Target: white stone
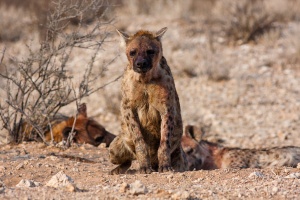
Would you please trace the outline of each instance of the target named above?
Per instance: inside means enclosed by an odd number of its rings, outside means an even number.
[[[289,176],[283,177],[286,178],[295,178],[300,179],[300,173],[298,172],[299,173],[294,173],[287,175]]]
[[[148,190],[145,185],[142,184],[141,181],[137,180],[131,184],[130,187],[130,193],[134,195],[144,194],[148,192]]]
[[[58,188],[66,186],[70,184],[74,184],[74,182],[71,177],[67,176],[63,171],[60,171],[49,180],[46,185],[51,187]]]
[[[264,178],[265,175],[258,171],[254,171],[256,172],[253,172],[247,177],[252,178],[254,177],[255,178]]]
[[[41,184],[32,180],[29,180],[23,179],[15,186],[18,187],[36,187],[40,185]]]

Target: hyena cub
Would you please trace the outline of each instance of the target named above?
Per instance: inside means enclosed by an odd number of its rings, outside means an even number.
[[[126,55],[129,62],[124,73],[121,90],[122,91],[121,112],[121,125],[122,131],[110,145],[110,161],[119,166],[112,170],[111,174],[125,173],[131,165],[132,160],[137,160],[140,168],[139,173],[150,173],[154,171],[164,172],[173,170],[178,171],[185,171],[185,160],[182,148],[180,143],[182,135],[183,128],[179,101],[171,71],[163,54],[161,39],[168,28],[164,28],[155,33],[141,30],[133,35],[128,35],[120,31],[117,31],[126,43]]]
[[[254,168],[277,167],[283,166],[296,167],[299,162],[300,164],[300,147],[289,146],[285,147],[277,147],[266,149],[248,149],[234,148],[224,147],[215,143],[212,143],[202,139],[203,132],[199,128],[192,126],[187,126],[185,130],[184,136],[182,138],[182,145],[187,157],[189,170],[198,170],[202,169],[207,170],[215,169],[236,168]],[[198,137],[198,140],[194,139]]]

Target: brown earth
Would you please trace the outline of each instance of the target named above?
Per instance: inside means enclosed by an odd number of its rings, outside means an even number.
[[[108,175],[109,170],[114,167],[108,160],[108,153],[107,149],[88,145],[84,145],[80,147],[72,147],[66,150],[61,149],[53,146],[45,146],[40,143],[24,143],[16,146],[6,145],[1,147],[0,162],[0,175],[2,183],[2,188],[0,185],[0,199],[109,199],[200,199],[297,199],[300,194],[299,169],[293,168],[248,169],[236,170],[231,169],[223,170],[203,171],[205,170],[180,173],[155,173],[147,175],[141,174],[134,174],[137,166],[135,162],[132,168],[131,174],[121,175]],[[56,188],[46,186],[47,182],[56,174],[62,171],[74,180],[75,190],[64,187]],[[15,186],[23,179],[28,180],[33,180],[41,184],[35,187],[19,187]],[[134,183],[138,179],[145,188],[139,192],[138,187]]]
[[[175,15],[164,14],[162,19],[156,16],[142,15],[138,16],[120,12],[117,16],[117,23],[110,29],[123,28],[130,33],[140,29],[158,30],[163,27],[169,27],[163,39],[164,54],[172,70],[180,100],[184,124],[211,124],[211,128],[205,138],[214,141],[222,141],[224,146],[247,148],[257,148],[293,145],[300,146],[300,64],[294,61],[294,56],[300,52],[300,21],[282,22],[274,25],[277,32],[267,32],[255,42],[232,46],[225,43],[226,39],[219,27],[208,24],[205,20],[191,16],[186,18]],[[65,150],[52,146],[47,147],[39,143],[23,143],[16,145],[2,144],[0,148],[0,199],[144,199],[149,198],[174,199],[297,199],[300,195],[299,168],[280,167],[282,168],[199,171],[176,173],[155,173],[148,175],[133,174],[121,175],[108,175],[109,170],[114,167],[108,160],[108,149],[86,145]],[[81,101],[87,103],[89,116],[93,117],[115,135],[120,131],[119,116],[120,90],[120,81],[116,81]],[[96,63],[100,68],[117,55],[122,54],[108,68],[98,82],[99,87],[121,75],[126,64],[126,59],[119,47],[118,34],[114,33],[104,47],[105,51],[98,55]],[[88,51],[76,48],[74,56],[69,64],[70,72],[74,77],[74,83],[80,77],[90,55]],[[5,46],[8,55],[26,56],[27,49],[24,44],[30,43],[35,46],[36,33],[17,42],[5,44],[0,42],[0,50]],[[46,185],[49,180],[61,170],[73,179],[77,188],[76,192],[64,187],[55,189]],[[23,179],[41,182],[39,187],[15,187]],[[74,115],[76,108],[73,103],[62,110],[65,115]],[[133,184],[138,179],[147,189],[138,194],[134,191],[139,183]],[[1,129],[1,143],[6,143],[7,133]],[[138,166],[134,163],[133,170]],[[211,42],[214,50],[211,52]]]

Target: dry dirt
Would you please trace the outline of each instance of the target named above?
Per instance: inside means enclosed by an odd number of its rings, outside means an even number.
[[[6,145],[1,147],[0,162],[0,175],[2,183],[0,185],[0,199],[110,199],[202,199],[297,199],[300,194],[299,169],[291,168],[255,169],[230,170],[196,171],[180,173],[154,173],[149,175],[135,174],[136,163],[132,166],[131,174],[123,175],[109,175],[108,171],[114,167],[108,160],[108,153],[107,149],[88,145],[84,145],[80,147],[72,147],[67,150],[62,150],[57,147],[47,147],[40,143],[24,143],[16,146]],[[74,180],[73,187],[66,187],[62,186],[58,188],[47,186],[47,182],[60,171],[62,171]],[[37,186],[29,186],[18,187],[17,184],[22,180],[32,180],[40,184]]]
[[[299,43],[300,23],[292,22],[277,25],[280,35],[274,39],[270,33],[256,43],[233,46],[225,45],[221,32],[212,38],[215,52],[211,52],[209,47],[211,31],[219,32],[204,21],[192,18],[188,19],[168,18],[164,19],[148,16],[132,16],[128,12],[126,16],[119,13],[115,27],[131,32],[143,28],[156,31],[167,25],[168,29],[163,39],[164,54],[172,70],[180,100],[184,124],[212,124],[211,129],[206,136],[207,140],[222,141],[224,146],[247,148],[255,148],[294,145],[300,147],[300,63],[294,65],[289,63],[291,56],[298,50],[294,40]],[[148,198],[167,199],[171,198],[178,199],[297,199],[300,195],[300,169],[287,167],[264,169],[257,169],[198,171],[179,173],[155,173],[148,175],[134,174],[135,163],[131,174],[123,175],[108,175],[109,170],[114,167],[108,160],[108,149],[86,145],[65,150],[52,146],[45,146],[40,143],[23,143],[16,146],[4,144],[0,146],[0,199],[144,199]],[[120,130],[119,117],[120,89],[120,80],[109,85],[100,91],[83,100],[88,105],[88,113],[106,127],[108,131],[117,134]],[[97,59],[97,63],[100,67],[121,53],[116,61],[110,65],[98,84],[103,85],[121,75],[126,64],[126,59],[119,45],[117,33],[114,33]],[[86,50],[75,50],[76,54],[69,65],[70,71],[74,76],[74,80],[82,74],[83,67],[90,56]],[[46,185],[50,178],[61,171],[72,178],[76,187],[65,187],[53,188]],[[8,55],[26,56],[26,43],[35,43],[30,39],[8,44],[0,44],[0,50],[6,45]],[[39,187],[19,187],[15,186],[23,179],[39,182]],[[74,115],[76,108],[74,104],[62,109],[63,114]],[[5,142],[6,136],[2,129],[0,144]],[[227,77],[223,80],[217,82],[216,77]]]

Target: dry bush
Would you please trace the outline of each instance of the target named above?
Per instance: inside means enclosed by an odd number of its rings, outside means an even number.
[[[222,28],[224,31],[229,43],[241,44],[246,43],[255,39],[257,35],[261,34],[270,29],[273,23],[278,19],[278,15],[276,13],[268,11],[265,5],[265,2],[261,0],[225,0],[221,1],[218,1],[214,11],[218,17],[222,24]]]
[[[9,34],[17,34],[22,35],[22,28],[26,26],[28,27],[28,23],[24,23],[24,16],[29,17],[31,21],[30,25],[39,30],[40,34],[41,40],[44,40],[46,36],[48,28],[47,25],[47,18],[56,8],[55,1],[49,0],[0,0],[0,8],[12,10],[16,10],[18,12],[14,15],[10,14],[13,12],[7,13],[9,16],[2,21],[4,28],[4,24],[14,25],[5,31]],[[66,5],[74,5],[76,1],[77,6],[68,6],[68,10],[65,10],[64,16],[59,23],[65,24],[66,20],[71,25],[85,24],[89,24],[93,22],[100,17],[107,20],[112,18],[112,12],[111,5],[108,1],[104,0],[100,0],[96,3],[101,4],[101,6],[95,6],[95,0],[84,0],[80,1],[72,0],[65,0],[64,3]],[[0,16],[2,15],[0,11]]]
[[[205,15],[209,13],[215,1],[216,0],[184,0],[186,1],[178,0],[158,0],[154,1],[150,0],[145,0],[141,1],[137,0],[123,0],[121,8],[127,10],[130,14],[137,15],[143,14],[144,15],[155,15],[159,16],[163,18],[188,18],[193,15]]]
[[[25,134],[20,132],[24,123],[34,128],[27,133],[36,136],[44,141],[44,130],[47,125],[51,128],[51,120],[58,112],[63,107],[75,101],[79,105],[81,99],[100,89],[102,87],[93,87],[94,83],[99,78],[101,74],[93,73],[94,64],[102,46],[106,40],[110,33],[106,31],[107,26],[111,24],[111,20],[107,21],[100,16],[95,23],[88,27],[79,22],[77,27],[72,29],[68,28],[69,20],[75,17],[79,17],[80,21],[84,21],[85,12],[90,12],[90,9],[100,9],[103,5],[101,1],[95,0],[91,1],[87,4],[82,4],[81,0],[75,0],[71,3],[61,0],[54,2],[53,9],[48,16],[47,29],[47,39],[41,43],[38,50],[29,45],[28,48],[29,55],[24,58],[19,58],[15,56],[8,57],[14,62],[4,62],[5,51],[2,52],[2,57],[0,65],[4,66],[4,72],[1,72],[0,77],[6,82],[5,89],[6,94],[5,98],[5,102],[0,102],[0,116],[5,128],[13,138],[15,142],[20,142]],[[79,87],[75,88],[67,69],[68,64],[75,48],[82,48],[89,52],[91,56],[85,68],[85,72],[82,77]]]

